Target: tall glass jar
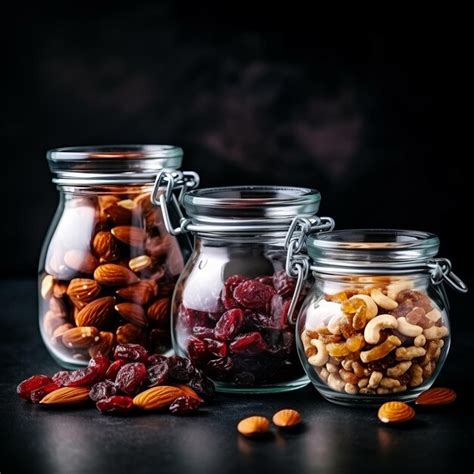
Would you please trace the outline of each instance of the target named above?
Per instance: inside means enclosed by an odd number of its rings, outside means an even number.
[[[193,188],[199,178],[193,173],[184,175],[178,171],[182,161],[182,151],[179,147],[156,145],[119,146],[63,148],[49,151],[47,156],[50,168],[55,175],[54,181],[60,192],[60,202],[44,244],[39,265],[39,318],[41,334],[48,350],[60,365],[71,368],[87,364],[88,360],[99,352],[109,354],[117,343],[140,343],[157,352],[163,352],[171,348],[169,321],[171,296],[177,279],[184,266],[183,256],[176,238],[166,233],[160,208],[151,203],[151,194],[155,200],[162,190],[154,187],[156,175],[163,168],[174,174],[176,183],[186,188]]]
[[[215,381],[217,390],[224,392],[251,393],[287,391],[299,388],[308,383],[297,357],[294,338],[294,327],[290,321],[290,303],[295,287],[295,280],[287,276],[285,269],[285,237],[292,220],[296,215],[303,215],[310,219],[314,228],[331,229],[333,220],[316,218],[321,196],[317,190],[299,188],[244,186],[194,190],[184,194],[183,205],[188,218],[182,220],[179,228],[169,230],[175,232],[191,231],[195,236],[194,251],[178,281],[172,304],[172,328],[173,346],[177,354],[189,357],[203,372]]]
[[[394,399],[410,401],[432,385],[444,364],[450,345],[449,307],[443,285],[443,279],[460,291],[467,291],[465,285],[453,274],[449,260],[436,258],[440,239],[431,233],[400,230],[342,230],[310,236],[307,241],[307,249],[315,282],[300,311],[297,324],[298,353],[306,372],[317,390],[329,401],[345,405],[378,404]]]

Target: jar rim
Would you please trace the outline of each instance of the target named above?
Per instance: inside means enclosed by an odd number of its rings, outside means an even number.
[[[67,147],[52,149],[47,152],[47,158],[51,172],[56,175],[52,182],[61,185],[85,185],[108,184],[135,184],[153,183],[158,171],[164,169],[177,169],[182,165],[183,150],[179,147],[171,145],[137,144],[128,144],[124,145],[108,145]]]

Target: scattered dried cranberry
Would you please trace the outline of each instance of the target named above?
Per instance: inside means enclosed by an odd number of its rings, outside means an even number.
[[[70,372],[68,371],[57,371],[52,377],[52,381],[59,384],[61,386],[66,386],[66,385],[69,380],[70,376]]]
[[[275,289],[256,280],[247,280],[239,284],[235,289],[233,293],[233,296],[238,303],[244,307],[250,309],[255,309],[266,310],[269,308],[272,298],[275,293]]]
[[[119,370],[126,362],[120,359],[115,361],[111,364],[107,370],[105,377],[108,381],[109,380],[115,381],[117,374]]]
[[[215,338],[220,340],[227,341],[237,335],[242,327],[244,323],[245,317],[245,312],[241,309],[231,309],[224,313],[217,323],[215,327],[214,332]]]
[[[230,348],[232,352],[237,354],[254,355],[259,353],[266,349],[266,344],[262,336],[259,332],[251,332],[238,337],[230,344]]]
[[[100,355],[99,355],[89,361],[88,367],[94,370],[96,374],[96,381],[104,380],[106,376],[107,371],[111,363],[108,358]]]
[[[30,398],[33,403],[39,403],[47,394],[52,392],[62,387],[57,383],[53,382],[49,384],[37,389],[32,391],[31,394]]]
[[[162,361],[162,362],[148,367],[147,372],[148,382],[148,386],[151,387],[160,385],[164,385],[167,382],[169,374],[169,369],[168,364],[166,360]]]
[[[188,382],[194,374],[195,370],[190,360],[176,355],[168,358],[169,374],[173,379],[179,382]]]
[[[233,294],[236,287],[241,283],[248,280],[248,278],[243,276],[237,275],[232,275],[225,280],[221,298],[225,308],[227,310],[240,307],[238,303],[235,299]]]
[[[148,356],[148,351],[144,347],[138,344],[127,343],[129,344],[118,344],[115,349],[114,354],[114,359],[118,360],[119,359],[124,360],[128,362],[141,362],[146,363]]]
[[[120,368],[117,374],[115,382],[118,389],[122,392],[128,394],[134,394],[138,391],[140,387],[147,377],[147,371],[145,365],[142,363],[139,362],[135,363],[130,363],[126,364]]]
[[[102,413],[118,413],[129,412],[134,409],[133,400],[131,397],[125,396],[119,396],[115,395],[110,397],[99,400],[96,404],[97,409]]]
[[[69,379],[63,384],[69,387],[90,386],[96,382],[97,377],[97,373],[91,366],[86,368],[77,370],[69,372]]]
[[[92,386],[89,395],[90,399],[96,402],[102,399],[110,397],[117,394],[117,389],[115,383],[109,380],[104,380],[106,381],[99,382]]]
[[[170,405],[169,409],[171,413],[179,415],[187,415],[193,413],[198,409],[201,404],[201,402],[195,398],[193,398],[186,396],[182,396],[175,399],[171,405]]]
[[[17,386],[17,393],[19,397],[25,400],[31,400],[31,395],[32,391],[36,390],[45,386],[51,383],[52,381],[48,376],[40,374],[34,375],[23,381]]]

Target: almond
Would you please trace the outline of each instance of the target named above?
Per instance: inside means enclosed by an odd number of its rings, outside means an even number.
[[[92,246],[95,253],[100,257],[101,261],[109,262],[114,261],[118,259],[120,255],[118,244],[111,233],[107,231],[100,231],[95,235]]]
[[[125,225],[130,224],[132,218],[132,214],[131,210],[117,203],[112,203],[104,208],[103,213],[108,218],[113,221],[114,225]]]
[[[265,417],[261,416],[251,416],[240,421],[237,426],[237,430],[244,436],[254,436],[261,435],[269,431],[270,424],[269,420]]]
[[[77,404],[86,401],[89,397],[89,393],[90,389],[86,387],[63,387],[49,393],[45,397],[41,399],[40,404],[51,405],[68,405]]]
[[[185,396],[192,398],[202,403],[204,403],[204,401],[192,388],[187,385],[181,384],[174,384],[174,386],[182,390],[183,391]]]
[[[157,300],[148,307],[147,314],[148,318],[152,321],[157,323],[161,323],[166,322],[169,318],[169,312],[170,302],[169,298],[163,298],[158,300]]]
[[[70,329],[73,328],[73,325],[69,323],[64,323],[57,327],[54,331],[52,335],[53,340],[57,343],[61,343],[62,341],[62,337],[65,332]]]
[[[62,337],[62,341],[65,346],[71,348],[77,349],[81,349],[88,348],[99,340],[99,331],[94,327],[76,327],[66,331]]]
[[[116,226],[111,231],[113,236],[122,242],[130,246],[135,247],[141,247],[147,235],[145,230],[141,228],[134,226]]]
[[[432,388],[420,394],[415,401],[415,404],[422,406],[439,406],[449,404],[455,401],[457,397],[457,395],[455,391],[451,389],[443,387],[435,387],[437,388]]]
[[[83,273],[92,274],[97,266],[98,265],[98,261],[89,251],[85,250],[68,250],[64,256],[64,261],[67,266],[75,271]]]
[[[96,281],[103,285],[108,286],[122,286],[132,284],[137,282],[138,278],[132,271],[125,267],[117,264],[107,263],[109,264],[104,264],[97,267],[94,273],[94,277]]]
[[[158,287],[155,281],[151,280],[143,280],[135,284],[120,289],[116,291],[117,295],[124,299],[138,304],[145,305],[156,295],[158,291]]]
[[[143,343],[144,335],[141,329],[133,324],[129,323],[118,327],[116,331],[116,339],[119,344],[136,343]]]
[[[120,315],[122,317],[131,323],[139,327],[143,327],[147,325],[147,320],[145,316],[145,312],[142,306],[138,305],[134,303],[125,302],[115,305],[115,309]]]
[[[64,282],[55,282],[53,288],[53,295],[57,298],[63,298],[64,296],[67,292],[68,287],[68,283]]]
[[[165,235],[166,236],[160,237],[161,236],[148,237],[145,244],[146,253],[156,258],[160,257],[165,256],[168,252],[171,246],[171,238]]]
[[[43,324],[43,328],[48,337],[52,337],[56,329],[60,326],[66,322],[64,317],[55,313],[51,311],[47,311],[44,317]]]
[[[115,338],[114,334],[111,332],[100,331],[99,336],[99,341],[93,345],[88,350],[90,357],[94,358],[100,355],[107,356],[111,351],[114,344]]]
[[[76,326],[90,326],[101,327],[106,323],[113,312],[115,302],[115,298],[111,296],[108,296],[99,298],[91,302],[78,312],[75,318]]]
[[[53,313],[60,317],[65,317],[67,314],[67,310],[65,305],[63,301],[57,298],[53,297],[52,296],[49,300],[49,310]]]
[[[53,289],[55,281],[53,276],[48,274],[42,279],[41,283],[41,287],[40,292],[43,299],[47,299],[51,297],[53,292]]]
[[[132,258],[129,262],[129,266],[132,271],[137,272],[143,270],[147,268],[151,265],[152,261],[150,257],[147,255],[142,255]]]
[[[292,427],[298,425],[301,421],[301,417],[298,411],[291,409],[284,409],[275,413],[273,417],[273,422],[276,426],[281,427]]]
[[[177,398],[186,394],[179,388],[174,386],[168,386],[164,385],[151,388],[135,396],[132,403],[139,408],[145,410],[155,410],[167,407]]]
[[[75,307],[82,309],[87,303],[91,301],[99,295],[101,291],[101,287],[99,285],[95,280],[82,278],[76,278],[71,280],[67,289],[67,293]]]
[[[405,403],[397,401],[391,401],[383,404],[379,409],[378,414],[378,418],[384,423],[399,423],[406,422],[414,418],[415,414],[414,409]]]

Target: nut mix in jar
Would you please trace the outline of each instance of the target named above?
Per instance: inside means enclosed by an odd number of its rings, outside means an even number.
[[[176,238],[166,232],[159,207],[152,204],[151,200],[156,174],[163,168],[178,170],[182,160],[182,150],[176,147],[147,145],[88,148],[68,148],[53,150],[48,153],[48,160],[60,192],[60,203],[43,248],[39,272],[39,305],[41,334],[47,347],[57,361],[64,366],[84,365],[99,353],[108,355],[118,343],[139,343],[154,351],[163,352],[171,347],[169,324],[170,302],[175,283],[184,266],[183,257]]]
[[[450,333],[448,317],[448,305],[442,283],[443,278],[460,291],[466,291],[464,284],[451,272],[449,260],[434,258],[438,251],[439,241],[435,235],[423,232],[383,230],[349,230],[337,231],[310,236],[307,242],[315,283],[300,312],[297,327],[299,355],[307,373],[320,393],[330,401],[343,404],[362,403],[379,403],[382,398],[411,400],[432,385],[444,363],[450,344]]]
[[[173,346],[177,354],[187,356],[207,375],[215,381],[217,390],[231,392],[257,392],[293,390],[309,383],[297,358],[294,336],[294,326],[289,320],[290,303],[295,289],[295,280],[285,273],[285,237],[292,220],[297,215],[306,215],[317,228],[330,229],[333,221],[328,220],[323,225],[317,215],[320,199],[320,193],[312,189],[248,186],[194,190],[184,194],[183,205],[188,218],[181,221],[181,227],[169,230],[175,233],[189,231],[195,234],[195,248],[177,284],[173,301]],[[305,287],[297,304],[298,309],[308,288]]]

